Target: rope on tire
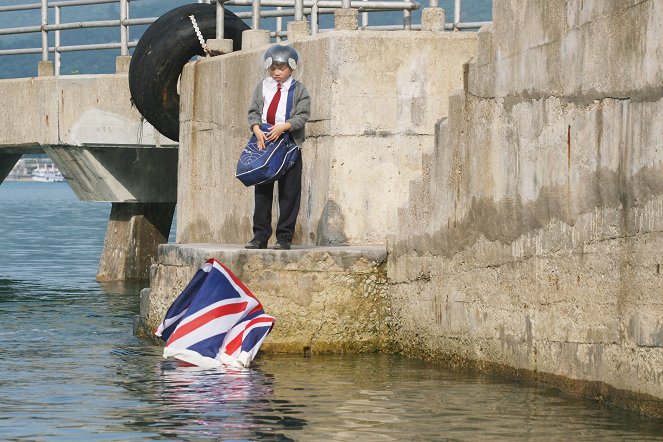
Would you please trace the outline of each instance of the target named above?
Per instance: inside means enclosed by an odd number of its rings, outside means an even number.
[[[206,44],[202,34],[197,23],[194,15],[190,15],[189,17],[192,23],[195,32],[197,36],[202,48],[206,55],[206,57],[210,57],[211,52]]]

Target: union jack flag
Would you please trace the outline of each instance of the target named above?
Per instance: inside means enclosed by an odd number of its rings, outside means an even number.
[[[217,367],[224,365],[247,367],[254,358],[266,336],[271,331],[274,321],[273,317],[266,315],[260,302],[229,269],[215,259],[210,259],[198,271],[187,286],[169,308],[163,321],[155,333],[165,341],[164,357],[172,357],[198,366],[209,367]]]

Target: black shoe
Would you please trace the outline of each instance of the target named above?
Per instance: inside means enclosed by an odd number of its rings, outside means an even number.
[[[250,241],[244,246],[247,249],[266,249],[267,247],[267,242],[262,242],[254,238]]]
[[[291,248],[291,243],[288,241],[284,240],[280,240],[279,242],[278,240],[274,247],[275,250],[290,250]]]

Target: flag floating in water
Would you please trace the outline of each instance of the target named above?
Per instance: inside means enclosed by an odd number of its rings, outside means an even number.
[[[164,357],[172,357],[198,366],[213,367],[228,365],[245,367],[250,364],[273,325],[274,318],[265,314],[259,301],[235,275],[217,260],[209,259],[194,276],[188,285],[168,309],[164,320],[155,333],[165,341]]]

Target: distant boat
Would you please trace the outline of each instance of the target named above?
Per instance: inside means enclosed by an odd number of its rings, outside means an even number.
[[[39,182],[61,182],[65,181],[65,179],[58,169],[54,167],[38,168],[34,169],[32,173],[32,180]]]

